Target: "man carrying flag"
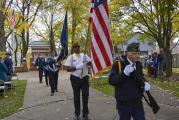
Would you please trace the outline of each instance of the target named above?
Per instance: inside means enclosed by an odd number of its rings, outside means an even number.
[[[74,120],[80,120],[79,116],[80,116],[81,109],[80,104],[81,106],[80,99],[80,92],[82,92],[83,114],[83,116],[84,120],[90,120],[88,115],[89,113],[88,105],[89,93],[89,82],[88,69],[88,65],[90,65],[91,64],[90,59],[86,54],[82,53],[81,54],[80,48],[80,44],[76,41],[75,41],[72,46],[73,54],[69,56],[68,57],[64,65],[65,66],[64,68],[69,72],[71,72],[70,77],[71,84],[73,89],[74,100],[74,104],[75,112]]]

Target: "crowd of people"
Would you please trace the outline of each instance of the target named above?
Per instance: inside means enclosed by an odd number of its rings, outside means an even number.
[[[125,56],[121,56],[120,60],[115,61],[112,67],[109,77],[109,83],[115,87],[116,108],[117,108],[119,116],[120,116],[119,120],[130,120],[132,116],[135,120],[145,120],[145,115],[142,100],[144,90],[145,91],[150,91],[150,86],[149,82],[145,81],[141,84],[138,83],[136,77],[134,73],[136,70],[141,79],[145,77],[142,70],[142,64],[139,60],[139,43],[132,43],[127,46],[127,50]],[[80,101],[81,97],[80,93],[82,92],[82,107],[83,105],[82,113],[84,120],[90,120],[89,115],[88,117],[89,111],[88,107],[89,91],[89,66],[91,66],[91,61],[90,57],[80,51],[80,44],[76,41],[72,46],[73,53],[70,55],[68,57],[63,65],[65,71],[70,72],[70,79],[73,92],[74,102],[74,109],[75,107],[74,116],[74,120],[79,120],[81,111],[81,105]],[[39,84],[43,83],[43,76],[45,76],[45,80],[46,86],[50,86],[50,90],[51,96],[55,96],[55,92],[58,92],[58,75],[59,69],[62,65],[57,64],[58,60],[51,56],[45,57],[38,56],[35,62],[39,72]],[[161,54],[153,53],[146,61],[146,65],[148,70],[148,74],[153,75],[157,77],[159,71],[163,69],[161,66],[164,62],[163,56]],[[10,55],[6,55],[8,56],[4,59],[0,58],[0,79],[5,81],[9,80],[8,76],[9,76],[13,73],[12,64],[13,64]]]
[[[165,60],[163,55],[164,54],[155,52],[151,54],[151,56],[150,54],[146,60],[145,58],[145,67],[147,68],[147,72],[149,76],[158,77],[159,75],[159,77],[163,76],[163,72],[165,69]]]
[[[35,62],[36,67],[37,66],[39,73],[39,82],[42,83],[43,76],[45,76],[45,78],[46,86],[50,86],[51,90],[51,96],[53,96],[55,92],[58,92],[58,87],[57,89],[58,83],[58,73],[59,69],[54,58],[49,56],[45,58],[45,57],[38,56],[38,57]]]
[[[86,55],[80,51],[80,45],[78,42],[74,42],[76,43],[73,43],[72,48],[73,54],[69,56],[63,66],[66,71],[67,69],[67,72],[71,72],[70,80],[73,91],[74,99],[74,106],[75,110],[74,114],[74,120],[79,120],[81,111],[80,94],[82,92],[83,113],[83,116],[84,120],[90,120],[89,115],[88,117],[89,111],[88,106],[89,90],[89,86],[88,65],[90,65],[90,58]],[[46,85],[51,87],[51,96],[52,96],[56,95],[53,93],[58,92],[58,90],[57,85],[58,87],[58,77],[59,67],[62,65],[56,64],[59,62],[53,57],[46,57],[46,58],[38,56],[38,57],[35,62],[36,67],[37,66],[39,73],[39,83],[42,83],[42,79],[44,75],[45,77]]]
[[[6,53],[6,54],[5,58],[0,57],[0,80],[6,81],[10,81],[10,76],[12,75],[13,71],[13,63],[11,58],[11,54],[10,53]]]
[[[0,58],[0,81],[1,79],[4,83],[7,82],[11,81],[11,79],[13,71],[13,63],[11,57],[11,53],[6,53],[5,58],[1,57]],[[12,85],[10,84],[9,83],[7,87],[10,87]],[[1,83],[0,85],[3,86],[1,85],[5,85]],[[0,92],[2,92],[1,90]]]

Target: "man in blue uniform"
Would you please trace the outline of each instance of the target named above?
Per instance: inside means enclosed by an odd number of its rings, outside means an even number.
[[[46,65],[44,67],[44,71],[48,74],[50,87],[51,87],[51,96],[53,96],[55,92],[58,92],[58,87],[57,89],[58,83],[58,74],[59,70],[56,65],[55,59],[51,57],[48,57],[46,63]]]
[[[39,82],[42,83],[43,73],[44,71],[43,70],[45,63],[45,58],[43,58],[39,56],[38,57],[35,62],[36,67],[37,66],[39,73]],[[48,79],[47,76],[46,77],[45,75],[46,79]]]
[[[120,118],[119,120],[130,120],[132,116],[135,120],[145,120],[145,118],[143,106],[142,102],[143,92],[145,89],[146,91],[150,90],[150,85],[148,82],[144,82],[144,84],[139,84],[141,83],[137,82],[136,78],[133,73],[133,72],[135,69],[142,78],[143,76],[142,65],[140,61],[139,63],[139,43],[132,43],[127,46],[126,56],[122,56],[122,59],[124,60],[116,60],[113,65],[109,77],[109,83],[115,87],[115,96],[117,104],[116,107],[118,111]]]

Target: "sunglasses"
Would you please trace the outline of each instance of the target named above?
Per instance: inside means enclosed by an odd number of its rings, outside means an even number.
[[[80,46],[78,45],[73,48],[80,48]]]

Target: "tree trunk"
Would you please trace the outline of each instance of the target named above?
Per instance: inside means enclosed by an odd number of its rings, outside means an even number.
[[[26,52],[25,54],[26,48],[26,44],[25,35],[25,31],[24,29],[21,33],[22,37],[21,36],[22,44],[22,60],[25,56],[26,58]]]
[[[17,66],[17,56],[18,46],[17,35],[15,33],[15,37],[16,47],[14,52],[15,60],[15,66]]]
[[[6,51],[6,42],[5,33],[4,26],[5,18],[2,10],[0,10],[0,52],[2,52]]]
[[[166,69],[165,67],[166,73],[166,77],[171,77],[172,75],[172,58],[171,51],[169,50],[164,50],[165,52],[165,59]]]

